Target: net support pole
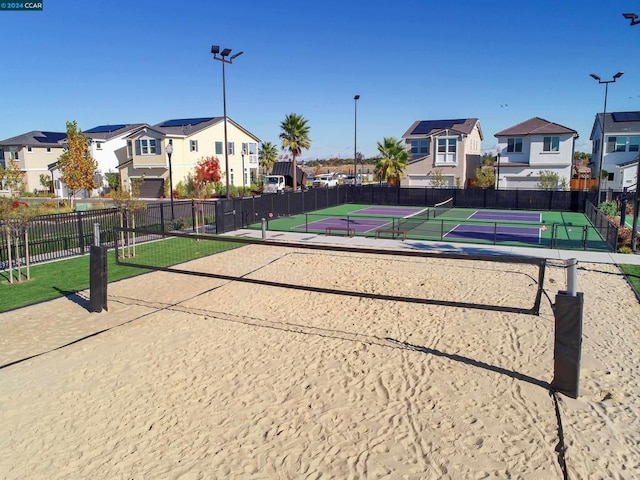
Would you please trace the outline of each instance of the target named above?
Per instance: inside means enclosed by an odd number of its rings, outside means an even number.
[[[577,258],[566,259],[565,264],[567,271],[567,294],[575,297],[577,294]]]
[[[573,295],[565,291],[559,291],[556,296],[554,308],[555,325],[554,342],[554,376],[551,385],[552,390],[562,393],[572,398],[578,398],[579,392],[579,380],[581,357],[583,314],[584,297],[580,291]]]
[[[262,218],[261,221],[261,225],[262,239],[265,240],[266,238],[267,223],[265,218]]]
[[[107,309],[107,246],[91,245],[90,250],[90,290],[89,311],[98,313]]]

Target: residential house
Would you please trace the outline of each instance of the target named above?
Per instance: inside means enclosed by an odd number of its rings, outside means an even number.
[[[126,160],[118,164],[122,184],[130,188],[132,179],[141,179],[140,196],[150,199],[169,195],[169,158],[166,152],[167,145],[172,144],[171,173],[174,189],[177,184],[185,181],[189,174],[193,175],[195,167],[199,160],[208,157],[215,157],[219,160],[222,177],[222,184],[226,184],[226,167],[224,145],[224,117],[204,117],[200,118],[171,119],[152,126],[145,125],[138,128],[125,137],[127,148]],[[227,117],[227,157],[229,172],[229,185],[242,188],[243,183],[248,187],[258,179],[258,145],[260,141],[257,137],[231,119]]]
[[[105,173],[118,173],[118,165],[127,161],[127,136],[145,125],[141,123],[131,124],[101,125],[82,132],[87,136],[89,141],[90,153],[97,163],[96,178],[98,185],[98,192],[101,193],[108,187],[108,182]]]
[[[640,111],[633,112],[618,112],[606,113],[603,123],[603,113],[598,113],[595,118],[591,133],[593,172],[607,172],[606,187],[620,192],[624,187],[633,187],[637,182],[637,168],[640,149]],[[603,131],[604,122],[605,147],[603,153],[601,150]],[[600,170],[600,157],[602,153],[602,167]]]
[[[537,116],[494,134],[498,140],[496,169],[497,189],[539,189],[541,172],[551,172],[557,174],[559,179],[557,188],[568,187],[572,174],[575,141],[578,137],[577,131],[538,117]]]
[[[464,187],[469,179],[475,177],[475,169],[481,165],[481,144],[483,136],[479,121],[476,117],[466,119],[415,121],[403,135],[406,147],[411,153],[411,157],[400,185],[408,187],[427,187],[435,185],[433,180],[444,179],[445,183],[442,187]]]
[[[51,178],[51,174],[48,167],[51,163],[55,163],[63,152],[63,141],[66,137],[66,132],[52,132],[33,131],[1,141],[0,146],[0,166],[7,168],[11,160],[17,161],[19,169],[24,172],[23,185],[24,191],[31,192],[40,191],[46,189],[40,180],[41,174]],[[7,191],[7,185],[0,185],[0,191]]]

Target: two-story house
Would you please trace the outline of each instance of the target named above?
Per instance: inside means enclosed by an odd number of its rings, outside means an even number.
[[[412,124],[402,137],[412,156],[400,185],[408,187],[426,187],[433,186],[436,178],[440,181],[444,178],[444,187],[464,187],[469,179],[475,177],[475,169],[481,165],[481,144],[483,136],[479,121],[476,117],[466,119],[438,120],[417,121]]]
[[[593,172],[599,171],[606,172],[606,188],[620,191],[627,187],[633,187],[637,182],[637,169],[640,150],[640,112],[616,112],[608,113],[603,117],[603,113],[598,113],[595,118],[591,133]],[[603,126],[605,138],[604,151],[599,150],[602,146]],[[602,169],[599,168],[602,154]]]
[[[130,124],[101,125],[82,132],[88,137],[90,152],[97,163],[96,177],[98,185],[98,191],[101,192],[108,184],[105,173],[117,173],[119,164],[124,163],[127,159],[127,136],[145,125],[142,123]]]
[[[11,160],[15,160],[24,175],[22,184],[25,191],[32,192],[46,189],[40,180],[41,175],[52,178],[48,166],[58,161],[59,156],[63,153],[63,142],[66,137],[66,132],[52,132],[32,131],[27,133],[1,141],[0,146],[0,166],[7,168]],[[0,191],[7,191],[6,185],[0,185]]]
[[[226,174],[224,143],[224,117],[200,117],[202,118],[171,119],[152,126],[142,126],[125,137],[127,148],[127,159],[119,164],[122,185],[130,189],[132,179],[141,178],[140,195],[146,198],[155,198],[169,195],[169,158],[165,150],[168,144],[172,144],[171,173],[174,188],[180,182],[184,182],[189,174],[193,175],[196,164],[202,159],[208,157],[216,157],[219,162],[224,185]],[[258,179],[258,146],[260,139],[229,118],[227,118],[227,158],[229,171],[230,185],[238,187],[247,186]]]
[[[557,188],[568,186],[572,175],[572,165],[575,148],[575,141],[578,137],[577,131],[538,117],[537,116],[494,134],[498,141],[496,169],[497,189],[539,189],[540,174],[545,171],[557,174],[559,179]]]

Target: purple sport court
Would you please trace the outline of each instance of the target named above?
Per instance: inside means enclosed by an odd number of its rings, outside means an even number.
[[[353,215],[375,215],[379,216],[400,217],[404,217],[412,215],[417,213],[425,209],[418,207],[369,207],[362,209],[358,210],[351,213]]]
[[[540,244],[540,229],[538,228],[508,226],[500,225],[495,226],[489,225],[464,225],[460,224],[455,227],[444,235],[443,238],[450,238],[474,240],[481,240],[491,242],[516,242]]]
[[[542,221],[542,216],[540,213],[528,212],[515,212],[493,211],[477,211],[468,218],[475,220],[498,221],[511,221],[534,222],[538,223]]]
[[[389,224],[389,221],[382,220],[358,218],[359,219],[335,218],[327,218],[315,221],[302,225],[294,227],[295,230],[325,230],[330,228],[341,229],[351,228],[357,233],[366,233]]]

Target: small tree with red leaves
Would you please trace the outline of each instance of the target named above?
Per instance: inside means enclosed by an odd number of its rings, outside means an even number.
[[[217,157],[204,157],[196,164],[195,171],[195,180],[199,193],[204,193],[207,189],[207,185],[214,185],[219,183],[221,179],[220,165]]]

